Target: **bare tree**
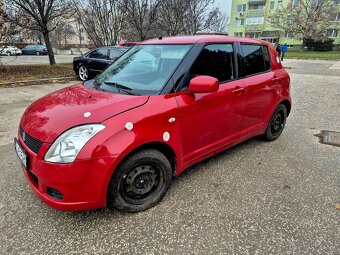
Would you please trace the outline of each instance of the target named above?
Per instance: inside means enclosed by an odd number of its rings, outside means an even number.
[[[164,0],[160,2],[158,13],[157,27],[161,35],[173,36],[183,34],[185,30],[185,20],[190,1],[184,0]]]
[[[73,36],[77,34],[76,33],[72,25],[71,25],[65,21],[61,21],[58,26],[53,32],[52,34],[52,38],[57,42],[58,47],[61,47],[62,43],[67,44],[67,40],[68,38]]]
[[[126,16],[120,3],[120,0],[86,0],[84,1],[72,0],[73,7],[77,10],[77,17],[80,22],[89,36],[95,44],[96,46],[100,46],[113,45],[117,44],[119,39],[119,35],[122,29]]]
[[[160,0],[122,0],[121,5],[124,11],[127,15],[127,27],[138,35],[138,39],[142,41],[151,37],[155,35],[157,24],[156,24],[158,16],[157,15],[160,4]],[[162,0],[165,1],[167,0]]]
[[[222,32],[226,32],[228,28],[228,24],[229,18],[226,13],[221,12],[219,8],[214,8],[214,9],[210,11],[205,24],[205,29],[207,29],[211,31]]]
[[[15,23],[21,27],[29,29],[38,31],[42,33],[48,51],[49,61],[52,66],[56,64],[50,40],[50,32],[54,30],[58,26],[57,19],[70,13],[69,5],[67,0],[5,0],[5,4],[7,11],[6,16],[9,21]],[[26,18],[16,14],[22,12],[28,17]]]
[[[214,4],[215,0],[188,0],[189,2],[188,10],[187,11],[185,21],[185,34],[195,34],[199,31],[201,31],[207,29],[207,17],[209,17],[209,13],[210,7]]]
[[[310,39],[320,41],[327,39],[327,28],[336,26],[334,22],[332,22],[332,17],[337,11],[333,0],[294,0],[286,6],[275,11],[268,20],[273,26],[280,29],[291,33],[294,38],[303,41],[301,49],[305,48],[306,39]]]
[[[195,34],[199,31],[206,30],[224,32],[227,30],[228,24],[228,19],[227,15],[221,12],[219,8],[211,8],[216,0],[160,0],[158,12],[157,27],[159,31],[158,33],[163,35],[163,34],[171,36],[185,34]]]

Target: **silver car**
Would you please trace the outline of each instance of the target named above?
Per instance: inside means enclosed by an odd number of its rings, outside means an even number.
[[[21,55],[22,53],[22,51],[16,47],[14,46],[0,46],[0,55],[7,56],[17,55]]]

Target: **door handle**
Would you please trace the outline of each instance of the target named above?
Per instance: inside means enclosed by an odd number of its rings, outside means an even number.
[[[234,90],[232,91],[234,95],[235,94],[240,94],[246,89],[243,87],[236,86]]]

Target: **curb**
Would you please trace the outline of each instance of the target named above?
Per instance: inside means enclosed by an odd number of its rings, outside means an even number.
[[[0,88],[17,87],[19,87],[31,85],[39,85],[49,83],[68,83],[66,82],[77,80],[77,78],[75,77],[65,77],[61,78],[50,78],[46,79],[30,80],[20,81],[12,82],[0,83]]]

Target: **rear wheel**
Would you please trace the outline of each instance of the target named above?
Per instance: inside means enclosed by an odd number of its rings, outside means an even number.
[[[37,51],[36,54],[38,57],[40,54],[40,52]]]
[[[167,191],[172,180],[172,171],[171,166],[168,160],[161,152],[151,149],[147,149],[136,153],[125,160],[116,170],[110,184],[108,195],[108,200],[110,204],[120,211],[133,212],[139,212],[150,208],[160,201]]]
[[[285,105],[281,104],[276,108],[268,124],[264,138],[269,141],[272,141],[278,138],[281,134],[285,126],[287,115],[287,110]]]
[[[79,78],[83,81],[85,81],[89,78],[89,74],[88,69],[84,66],[80,66],[78,69],[78,74]]]
[[[9,50],[6,54],[7,56],[11,56],[12,55],[10,51]]]

